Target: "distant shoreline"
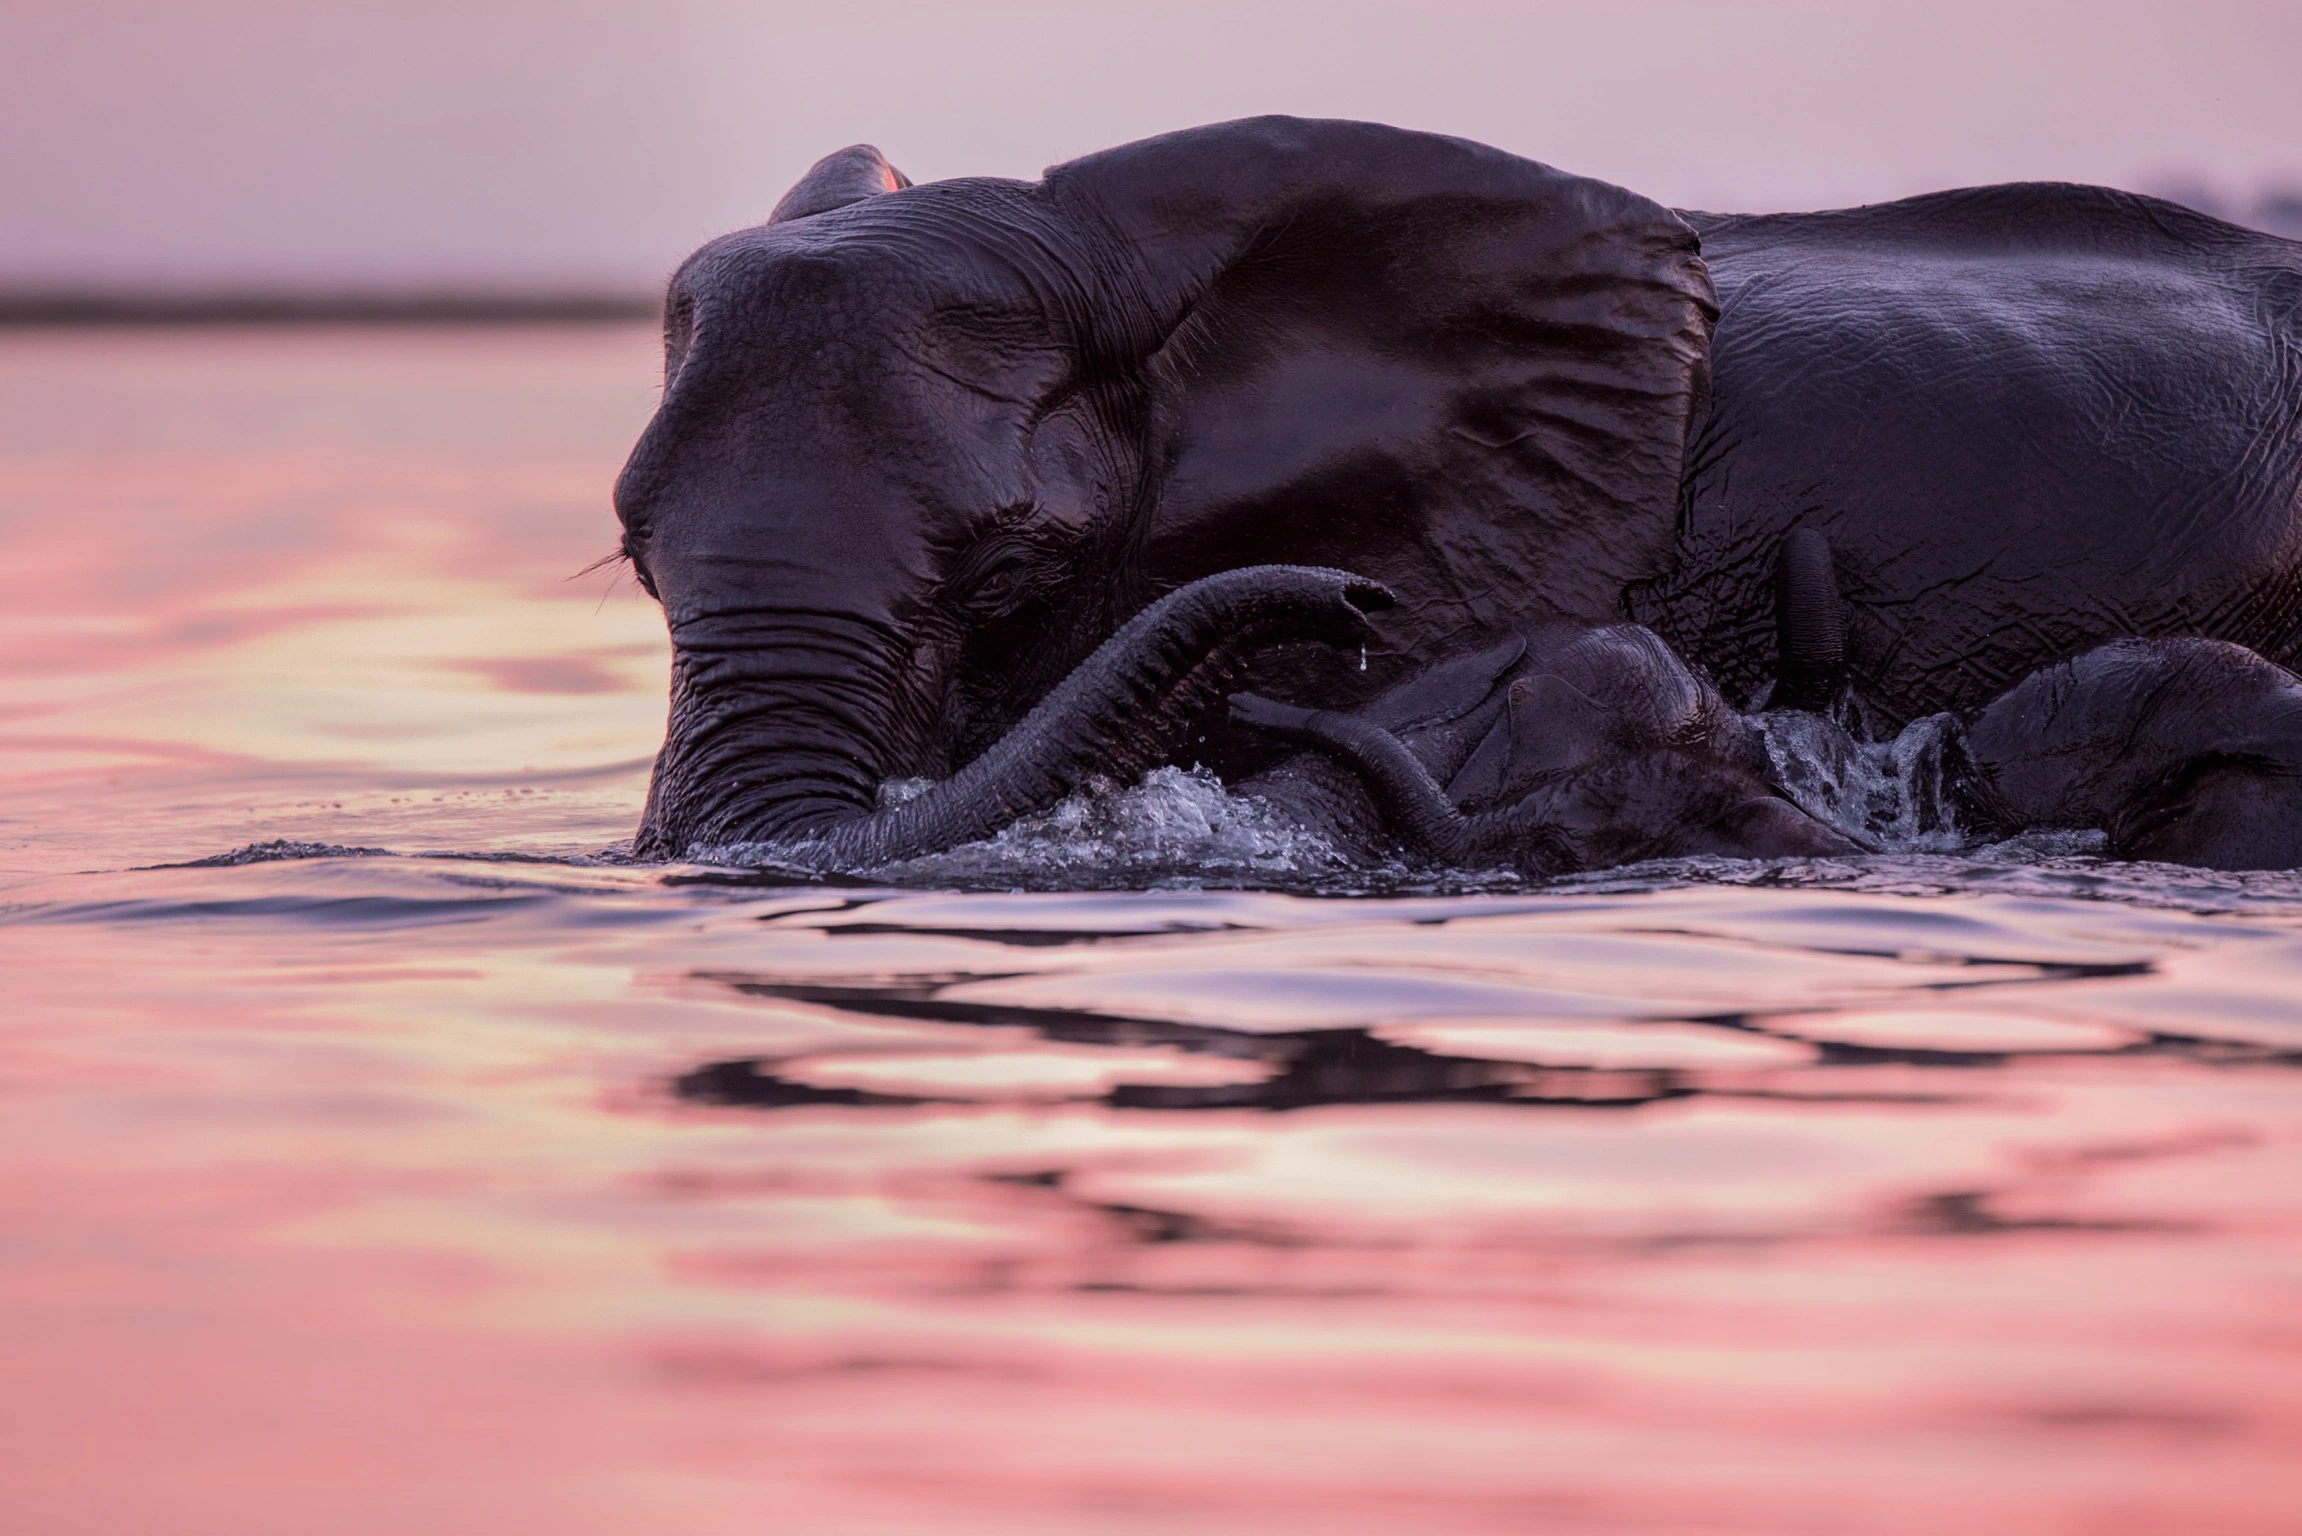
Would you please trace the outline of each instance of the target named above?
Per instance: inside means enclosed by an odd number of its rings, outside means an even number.
[[[166,326],[601,324],[657,320],[661,307],[656,297],[622,293],[465,294],[454,293],[354,294],[122,294],[0,291],[0,329]]]

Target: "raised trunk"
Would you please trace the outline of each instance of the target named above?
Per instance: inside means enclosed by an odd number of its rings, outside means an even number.
[[[1377,584],[1335,569],[1263,565],[1221,573],[1177,590],[1145,610],[1103,644],[1003,738],[962,770],[911,800],[868,813],[838,806],[836,792],[817,797],[818,810],[718,831],[720,841],[753,844],[772,856],[823,868],[867,869],[988,836],[1017,817],[1048,807],[1094,774],[1128,780],[1166,757],[1182,724],[1229,689],[1255,651],[1281,641],[1307,639],[1354,647],[1367,639],[1363,615],[1390,605],[1390,594]],[[744,764],[741,773],[778,776],[777,762]],[[651,803],[649,827],[662,828],[664,807]],[[678,852],[658,830],[653,852]]]

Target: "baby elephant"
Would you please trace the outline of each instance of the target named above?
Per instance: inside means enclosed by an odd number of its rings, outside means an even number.
[[[1536,877],[1655,858],[1704,854],[1750,858],[1857,853],[1862,845],[1791,804],[1769,781],[1767,756],[1755,731],[1648,629],[1627,625],[1545,631],[1480,655],[1445,663],[1353,715],[1293,706],[1246,693],[1231,696],[1234,718],[1325,751],[1357,771],[1388,828],[1414,853],[1450,868],[1512,867]]]
[[[2101,829],[2114,856],[2233,869],[2302,867],[2302,679],[2243,647],[2210,639],[2174,638],[2117,640],[2034,674],[1982,710],[1965,728],[1973,786],[1967,798],[1990,823],[1979,830],[2000,835],[2042,827]]]

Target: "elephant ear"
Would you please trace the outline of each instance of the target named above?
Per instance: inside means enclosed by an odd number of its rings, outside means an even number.
[[[1609,711],[1558,676],[1547,674],[1515,680],[1506,691],[1505,706],[1488,733],[1450,782],[1446,793],[1457,805],[1475,812],[1519,799],[1540,780],[1589,765],[1606,755],[1615,724]]]
[[[1620,617],[1624,587],[1660,573],[1673,553],[1681,466],[1690,417],[1704,391],[1715,296],[1693,229],[1652,200],[1467,141],[1368,124],[1267,117],[1181,132],[1086,157],[1048,171],[1043,193],[1109,259],[1093,321],[1105,363],[1131,379],[1144,420],[1152,512],[1135,548],[1148,579],[1163,587],[1231,563],[1332,563],[1384,579],[1402,599],[1385,624],[1393,648],[1465,642],[1561,615],[1594,621]]]
[[[876,146],[858,143],[821,158],[776,204],[766,223],[783,223],[836,209],[875,195],[911,187],[911,180],[889,163]]]

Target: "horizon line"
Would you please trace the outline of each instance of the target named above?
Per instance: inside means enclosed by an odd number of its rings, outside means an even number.
[[[599,324],[661,319],[660,297],[629,290],[604,289],[505,291],[435,289],[314,292],[282,290],[122,291],[0,287],[0,329],[136,326],[354,324]]]

